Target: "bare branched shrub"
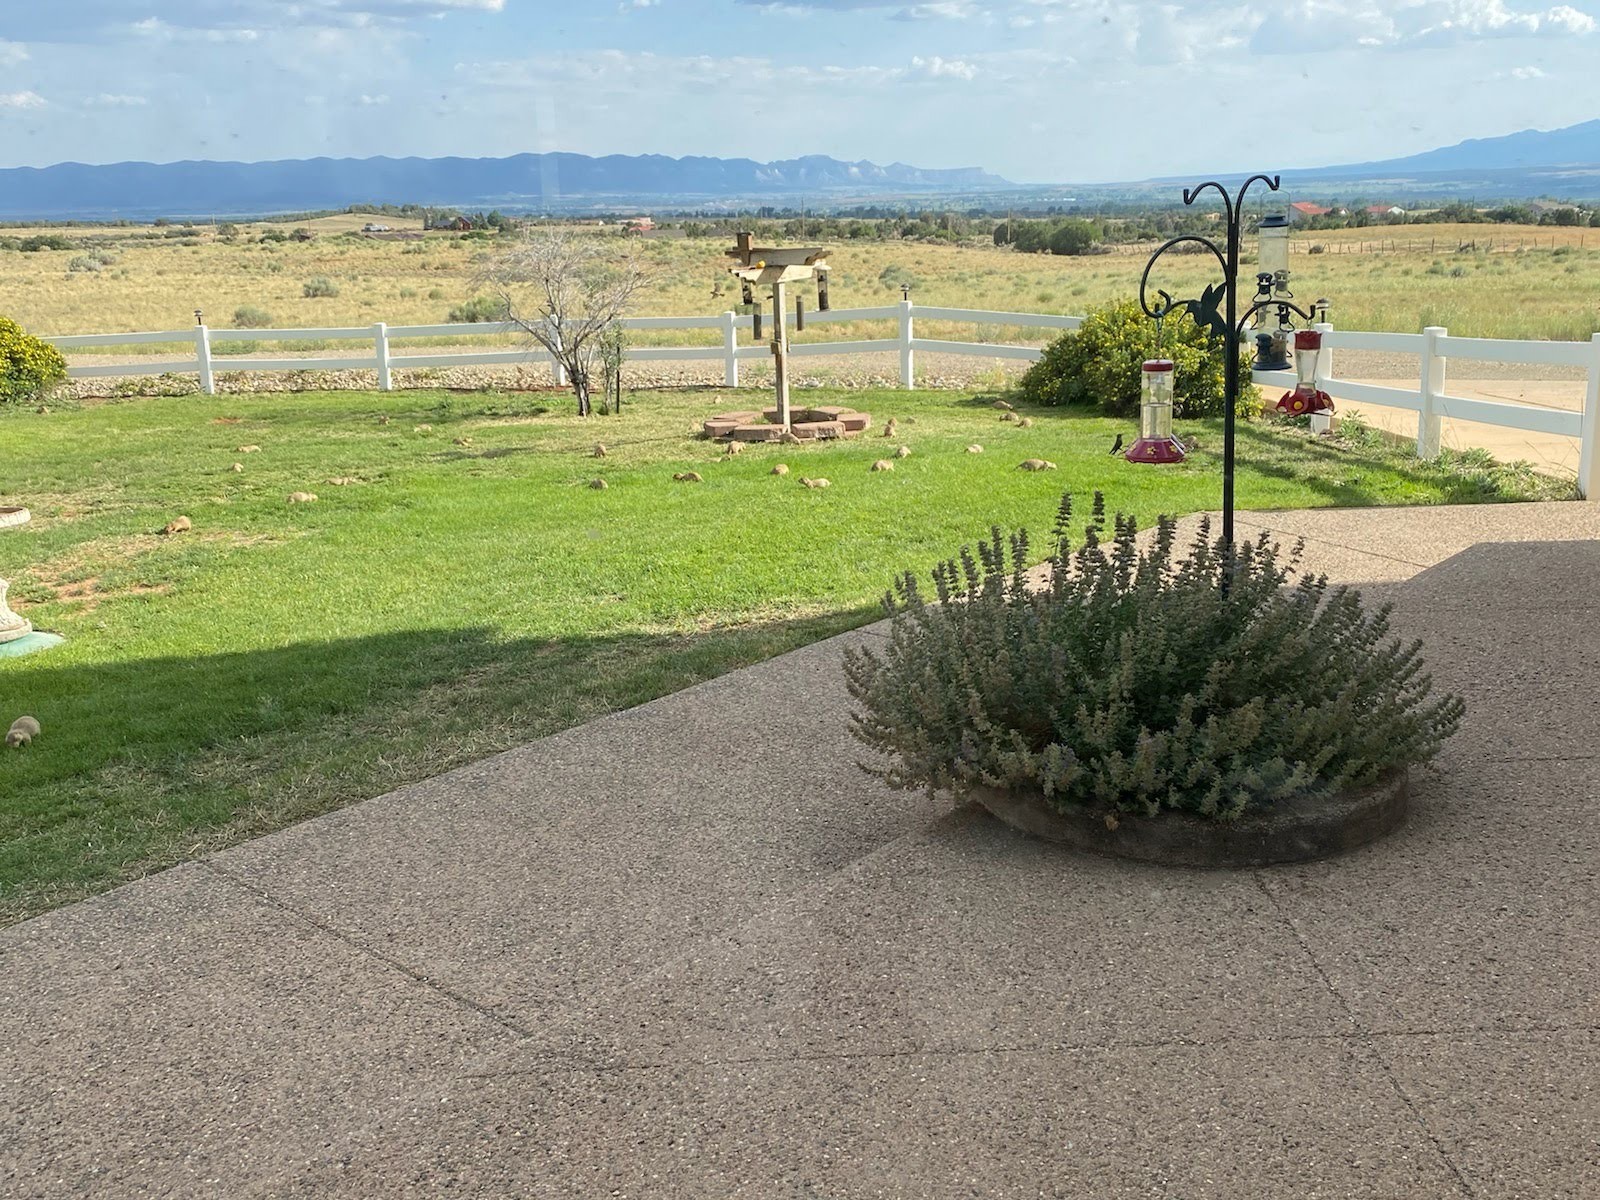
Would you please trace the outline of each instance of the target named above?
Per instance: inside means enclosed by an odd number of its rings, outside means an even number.
[[[602,335],[622,318],[635,295],[650,279],[630,249],[621,253],[600,239],[563,230],[537,229],[528,231],[515,247],[491,257],[475,276],[475,287],[499,303],[504,319],[521,327],[532,340],[549,352],[565,370],[576,397],[580,416],[589,416],[591,378],[602,344]]]

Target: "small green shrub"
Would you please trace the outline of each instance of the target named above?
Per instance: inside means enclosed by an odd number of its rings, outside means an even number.
[[[237,307],[233,316],[233,325],[237,328],[270,328],[274,320],[270,313],[259,307],[248,305]]]
[[[56,233],[29,236],[19,241],[18,248],[24,252],[37,252],[51,250],[61,251],[75,249],[77,244],[64,235]]]
[[[41,399],[66,379],[66,362],[57,348],[25,332],[20,325],[8,318],[0,317],[0,405],[30,403]]]
[[[506,311],[503,303],[493,298],[485,296],[477,296],[450,310],[446,320],[450,323],[471,323],[500,322],[507,319]]]
[[[323,276],[319,276],[305,282],[302,289],[305,298],[332,298],[338,296],[340,289],[333,281]]]
[[[1268,533],[1237,547],[1230,559],[1204,522],[1186,554],[1175,553],[1175,521],[1163,517],[1153,540],[1141,551],[1132,518],[1117,516],[1109,542],[1102,499],[1098,495],[1080,547],[1070,547],[1071,499],[1061,503],[1045,586],[1029,586],[1025,573],[1029,543],[1025,533],[992,539],[933,570],[934,600],[926,599],[910,574],[885,601],[894,616],[886,652],[852,648],[845,657],[856,738],[891,761],[872,772],[894,787],[959,792],[979,785],[1040,792],[1061,811],[1083,805],[1151,815],[1173,809],[1226,820],[1251,807],[1366,788],[1401,768],[1427,764],[1458,727],[1464,706],[1455,696],[1434,696],[1417,650],[1390,637],[1388,606],[1368,614],[1358,593],[1297,572],[1297,553],[1283,566]]]
[[[1060,256],[1078,256],[1088,253],[1098,239],[1098,232],[1095,226],[1082,218],[1069,218],[1054,227],[1050,232],[1048,245],[1051,253]]]
[[[1223,415],[1224,360],[1222,347],[1181,311],[1166,319],[1159,340],[1157,328],[1134,301],[1120,301],[1091,310],[1078,330],[1065,333],[1044,350],[1043,357],[1019,379],[1015,390],[1023,401],[1044,405],[1095,405],[1110,417],[1136,416],[1140,402],[1143,361],[1164,356],[1175,363],[1175,407],[1177,416],[1190,418]],[[1237,414],[1244,418],[1260,413],[1261,403],[1256,389],[1249,386],[1249,351],[1239,348],[1242,385]]]

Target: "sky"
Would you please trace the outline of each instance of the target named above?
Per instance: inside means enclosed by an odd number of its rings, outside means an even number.
[[[1199,172],[1320,166],[1401,156],[1471,138],[1600,118],[1600,0],[1285,0],[1253,5],[1197,0],[1181,4],[1118,0],[230,0],[0,0],[0,165],[387,155],[499,156],[530,151],[782,158],[811,154],[931,167],[980,166],[1018,182],[1062,183],[1131,180]]]

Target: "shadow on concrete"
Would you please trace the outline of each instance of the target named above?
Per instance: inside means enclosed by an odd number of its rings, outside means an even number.
[[[631,633],[554,639],[507,639],[488,628],[426,629],[304,642],[237,652],[96,662],[71,661],[92,650],[89,639],[0,667],[0,716],[35,714],[45,731],[29,751],[0,754],[0,924],[263,830],[371,796],[856,627],[881,615],[870,608],[670,635]]]

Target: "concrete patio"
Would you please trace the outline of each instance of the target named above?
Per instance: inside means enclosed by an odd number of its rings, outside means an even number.
[[[1306,537],[1313,564],[1395,603],[1400,631],[1424,638],[1435,679],[1467,697],[1468,714],[1437,775],[1422,779],[1409,826],[1386,842],[1324,863],[1233,873],[1173,870],[1081,857],[1017,835],[981,814],[882,789],[853,767],[839,651],[875,628],[834,639],[0,931],[0,1194],[9,1197],[886,1197],[1283,1198],[1582,1197],[1600,1194],[1600,716],[1600,505],[1575,504],[1244,514],[1242,528]],[[761,753],[740,759],[708,751],[731,729],[773,729]]]

